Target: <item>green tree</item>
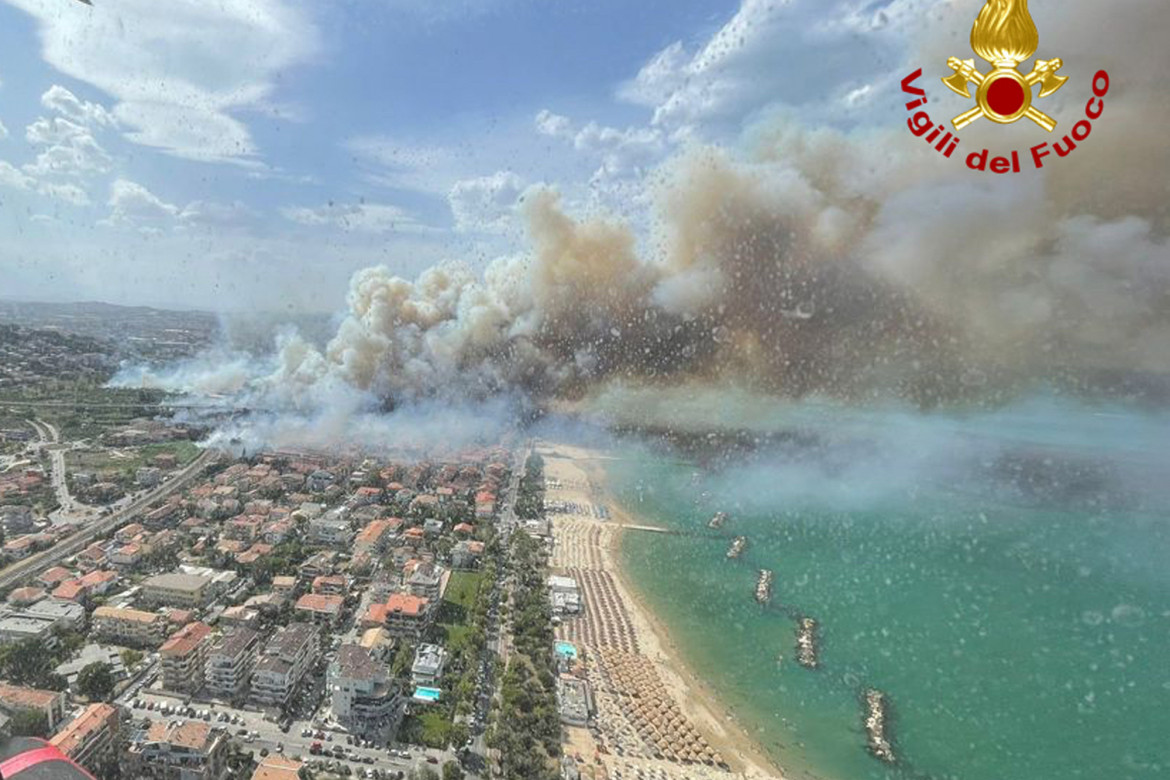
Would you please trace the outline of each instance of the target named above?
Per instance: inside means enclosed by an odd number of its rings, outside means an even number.
[[[459,763],[452,761],[448,761],[443,765],[442,772],[442,780],[463,780],[464,774],[463,770]]]
[[[391,667],[391,673],[394,678],[399,679],[406,679],[410,674],[413,663],[414,647],[408,643],[402,643],[398,648],[393,660]]]
[[[78,676],[78,690],[92,701],[107,700],[113,692],[115,683],[110,664],[98,661],[88,665],[81,670]]]
[[[27,736],[45,738],[48,734],[48,721],[46,716],[42,711],[22,710],[13,711],[9,725],[11,732],[14,736]]]
[[[143,652],[133,649],[128,648],[121,651],[120,656],[126,668],[128,669],[134,666],[142,660],[143,656]]]
[[[40,639],[27,639],[16,643],[3,646],[0,650],[0,670],[6,678],[15,684],[58,690],[64,687],[64,682],[53,670],[53,655]]]

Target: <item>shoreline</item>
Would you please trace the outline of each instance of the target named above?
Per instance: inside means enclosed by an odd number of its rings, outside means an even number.
[[[634,584],[622,563],[620,549],[626,526],[645,526],[634,512],[630,511],[608,486],[602,461],[609,459],[607,455],[584,448],[545,441],[536,448],[546,458],[546,480],[549,459],[558,458],[570,462],[587,477],[595,498],[612,512],[612,517],[604,522],[596,521],[597,526],[607,531],[604,543],[598,546],[601,569],[611,574],[643,646],[641,653],[653,663],[671,691],[683,712],[727,759],[732,771],[722,775],[762,780],[784,780],[788,775],[750,734],[734,713],[720,701],[711,686],[685,660],[669,630]],[[557,515],[552,515],[554,528]]]
[[[708,682],[685,661],[669,631],[659,617],[646,603],[644,597],[630,581],[629,576],[620,562],[619,546],[626,529],[620,529],[613,537],[613,547],[610,551],[614,560],[613,572],[621,584],[622,589],[630,599],[631,607],[649,627],[657,644],[676,677],[689,679],[683,685],[690,696],[686,709],[694,709],[696,700],[702,717],[697,718],[707,730],[716,725],[723,732],[717,740],[726,746],[726,752],[744,764],[743,773],[746,777],[784,779],[788,777],[784,770],[772,761],[731,710],[718,703],[718,698]],[[716,721],[721,716],[722,722]]]

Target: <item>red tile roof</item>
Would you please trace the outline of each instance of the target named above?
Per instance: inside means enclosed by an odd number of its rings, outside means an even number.
[[[70,601],[80,601],[88,592],[88,586],[79,580],[75,579],[64,582],[57,586],[52,592],[52,597]]]
[[[87,706],[83,712],[63,727],[61,731],[51,738],[50,743],[66,755],[73,757],[79,749],[83,747],[91,734],[105,727],[116,727],[117,719],[117,710],[109,704],[103,703],[95,703]]]
[[[173,634],[160,648],[160,654],[166,656],[185,656],[197,647],[210,636],[212,629],[204,623],[198,622],[191,622]]]
[[[422,615],[426,610],[429,600],[424,598],[402,593],[395,593],[390,595],[385,604],[387,615],[398,614],[414,617]]]
[[[339,614],[345,598],[339,596],[310,593],[301,596],[296,603],[296,609],[334,615]]]

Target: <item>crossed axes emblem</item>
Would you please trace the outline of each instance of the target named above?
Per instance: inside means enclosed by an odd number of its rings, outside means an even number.
[[[1023,76],[1016,67],[1001,63],[986,76],[976,69],[974,59],[960,60],[956,57],[950,57],[947,64],[956,73],[941,80],[954,92],[968,98],[972,97],[969,84],[976,84],[976,106],[953,119],[954,128],[960,130],[982,116],[1001,124],[1009,124],[1022,117],[1027,117],[1051,133],[1058,122],[1032,105],[1032,87],[1040,83],[1039,98],[1047,97],[1060,89],[1069,78],[1057,75],[1064,62],[1060,58],[1036,61],[1031,73]]]

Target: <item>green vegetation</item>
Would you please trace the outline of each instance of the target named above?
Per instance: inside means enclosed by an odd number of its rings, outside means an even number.
[[[75,656],[87,642],[87,635],[80,631],[57,629],[56,634],[56,648],[53,656],[58,664]]]
[[[80,381],[57,382],[0,391],[0,406],[6,400],[26,402],[47,402],[28,409],[28,416],[39,418],[57,427],[64,439],[69,440],[98,436],[112,428],[125,425],[137,418],[158,416],[160,411],[157,405],[167,394],[159,390],[130,388],[109,388],[98,382]],[[51,403],[71,402],[88,404],[92,406],[62,406]]]
[[[525,473],[520,479],[515,507],[515,514],[522,519],[535,519],[543,517],[544,511],[544,467],[543,458],[534,451],[528,458],[525,464]]]
[[[54,672],[54,668],[59,661],[55,654],[49,651],[43,642],[37,639],[27,639],[19,642],[0,646],[0,675],[14,684],[53,690],[62,690],[65,686],[65,680]]]
[[[468,571],[453,571],[450,577],[447,588],[443,596],[444,604],[453,604],[465,610],[470,610],[474,605],[483,577],[482,572]]]
[[[94,474],[97,481],[114,482],[125,487],[133,486],[138,469],[152,464],[157,456],[166,454],[174,456],[178,467],[183,467],[197,458],[201,451],[196,443],[188,440],[177,440],[134,447],[72,451],[65,453],[67,473],[86,472]]]
[[[9,728],[13,736],[24,736],[46,738],[49,732],[47,716],[43,712],[28,710],[15,710],[11,715]]]
[[[294,537],[286,540],[274,547],[271,554],[260,559],[246,573],[250,575],[259,586],[269,586],[274,576],[296,575],[299,567],[309,556],[310,552],[299,539]],[[242,572],[244,567],[236,565],[234,559],[222,561],[226,567],[235,567]]]
[[[77,683],[79,692],[92,701],[105,701],[113,694],[115,682],[110,665],[104,662],[97,661],[86,666],[79,672]]]
[[[125,648],[120,652],[120,656],[126,669],[129,670],[141,661],[144,656],[141,651],[129,648]]]
[[[552,616],[546,587],[547,563],[544,548],[524,532],[513,535],[511,569],[516,580],[513,594],[514,606],[513,630],[514,648],[503,677],[498,717],[488,736],[489,745],[500,751],[503,776],[517,780],[555,780],[559,775],[557,764],[561,750],[561,730],[556,700],[555,677],[552,654],[553,633]]]
[[[494,574],[494,563],[489,563],[479,572],[452,572],[435,624],[426,640],[443,645],[449,655],[441,685],[442,695],[440,701],[419,714],[406,718],[400,731],[402,740],[438,748],[462,744],[468,737],[467,727],[455,720],[471,713],[478,667],[486,647],[486,626]],[[392,665],[395,675],[403,679],[409,676],[414,649],[401,646]]]
[[[434,748],[445,748],[450,742],[453,725],[451,720],[440,703],[405,719],[400,730],[399,738],[407,742],[415,744],[421,744]]]

